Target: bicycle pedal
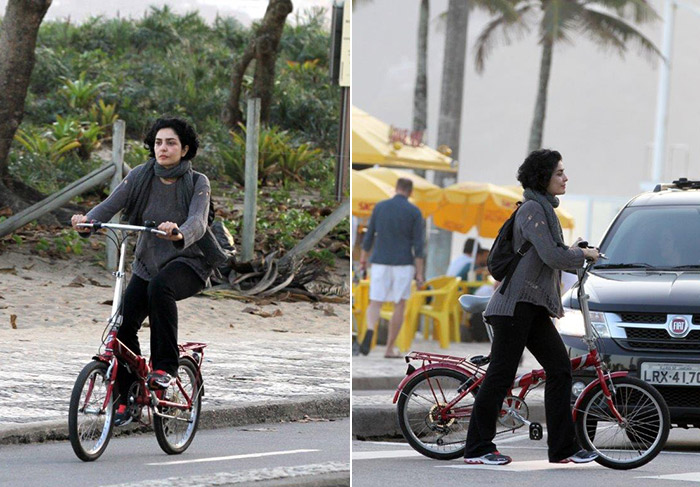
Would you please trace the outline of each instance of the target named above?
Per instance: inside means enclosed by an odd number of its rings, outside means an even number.
[[[532,440],[541,440],[543,437],[543,429],[541,424],[536,422],[532,422],[529,427],[529,438]]]

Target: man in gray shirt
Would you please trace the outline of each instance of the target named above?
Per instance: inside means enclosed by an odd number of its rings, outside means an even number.
[[[361,270],[366,272],[369,251],[373,248],[369,262],[371,263],[370,302],[367,312],[367,331],[359,351],[366,356],[369,352],[383,302],[394,301],[394,311],[390,321],[385,358],[401,357],[394,349],[394,344],[403,322],[406,299],[410,296],[411,285],[414,275],[418,288],[424,284],[424,261],[423,257],[424,239],[424,229],[423,220],[420,210],[408,200],[412,192],[412,180],[405,178],[399,178],[396,185],[396,194],[393,198],[379,202],[374,209],[363,241],[360,262]]]

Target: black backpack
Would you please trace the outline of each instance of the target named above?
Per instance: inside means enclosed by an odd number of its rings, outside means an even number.
[[[522,203],[518,201],[516,209],[501,227],[492,247],[487,260],[487,264],[489,272],[494,279],[501,282],[499,292],[503,294],[520,260],[532,245],[529,241],[524,242],[517,252],[514,250],[513,231],[516,214]]]

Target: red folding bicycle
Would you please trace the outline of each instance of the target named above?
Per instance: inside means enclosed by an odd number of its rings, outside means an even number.
[[[153,225],[141,226],[94,222],[77,225],[95,230],[102,228],[111,230],[113,236],[108,235],[120,250],[118,270],[113,273],[116,279],[112,309],[106,330],[109,330],[93,360],[84,367],[76,380],[70,400],[68,424],[70,441],[74,452],[82,461],[93,461],[100,457],[107,447],[113,432],[117,390],[116,378],[119,364],[124,364],[137,376],[137,380],[131,385],[127,399],[127,412],[141,424],[145,426],[152,424],[160,447],[168,454],[180,454],[190,446],[198,427],[203,389],[201,370],[206,343],[189,342],[178,346],[180,354],[177,376],[173,383],[165,390],[149,390],[146,378],[152,367],[145,357],[135,354],[116,338],[122,320],[125,257],[127,241],[130,234],[138,232],[165,234]],[[148,412],[145,419],[142,414],[144,409]]]
[[[616,469],[632,469],[643,465],[655,458],[665,445],[669,433],[670,421],[668,408],[662,396],[649,384],[622,371],[610,372],[598,353],[596,332],[591,324],[584,286],[591,263],[578,270],[578,299],[584,320],[585,332],[584,338],[590,353],[571,359],[572,369],[595,367],[596,379],[585,387],[576,400],[573,409],[576,433],[582,447],[596,452],[600,455],[596,460],[599,464]],[[485,376],[485,367],[490,361],[489,355],[466,358],[430,353],[412,352],[405,358],[409,364],[407,374],[399,385],[394,397],[400,428],[406,440],[415,450],[428,457],[445,460],[458,458],[464,455],[466,437],[474,399]],[[528,426],[530,439],[539,440],[544,435],[540,423],[530,421],[526,397],[533,390],[543,384],[546,378],[543,370],[534,370],[516,378],[504,401],[499,417],[497,435]],[[460,297],[460,303],[465,310],[473,313],[483,311],[490,298],[465,295]],[[420,361],[421,365],[415,368],[410,361]]]

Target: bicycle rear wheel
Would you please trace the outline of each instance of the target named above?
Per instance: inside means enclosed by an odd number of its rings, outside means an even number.
[[[593,388],[583,399],[576,420],[576,431],[580,444],[585,448],[595,451],[600,455],[596,461],[600,464],[613,469],[632,469],[643,465],[655,458],[664,446],[668,437],[670,425],[670,418],[667,405],[658,391],[643,381],[636,378],[627,376],[612,379],[615,390],[612,401],[616,409],[624,420],[618,421],[610,408],[600,385]]]
[[[397,405],[398,422],[405,439],[417,452],[434,459],[447,460],[458,458],[464,455],[465,445],[469,421],[475,395],[470,393],[457,403],[453,411],[440,410],[448,403],[459,395],[458,389],[471,377],[467,374],[451,369],[438,368],[429,370],[411,379],[401,391]]]
[[[154,416],[154,428],[159,445],[163,451],[169,454],[179,454],[185,451],[191,443],[197,431],[200,416],[201,402],[201,386],[198,382],[196,370],[191,361],[181,358],[179,361],[178,376],[181,386],[192,401],[191,409],[168,408],[164,407],[159,408],[159,412],[170,417]],[[163,397],[171,402],[185,404],[185,398],[176,382],[168,388]]]
[[[77,378],[73,388],[70,401],[68,423],[69,436],[72,447],[77,456],[84,461],[93,461],[100,457],[105,450],[111,438],[113,427],[114,397],[111,393],[104,409],[109,382],[107,375],[108,365],[98,361],[92,361],[85,366]]]

